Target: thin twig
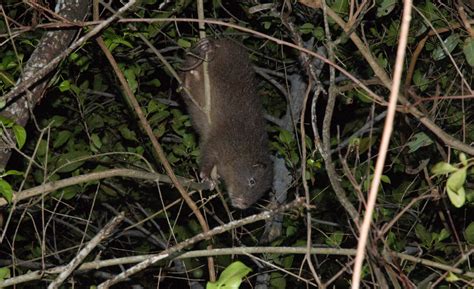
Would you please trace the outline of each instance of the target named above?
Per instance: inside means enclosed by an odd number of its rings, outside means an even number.
[[[474,147],[464,143],[446,132],[432,121],[428,116],[424,114],[409,102],[403,95],[399,95],[398,98],[402,104],[406,107],[406,111],[413,116],[438,137],[447,145],[453,148],[471,155],[474,155]],[[349,36],[372,69],[376,75],[382,81],[383,85],[389,89],[392,87],[392,82],[389,76],[379,64],[377,60],[372,55],[369,48],[365,45],[361,38],[354,32],[349,35]],[[346,24],[342,18],[334,11],[327,7],[328,15],[341,27],[347,32]],[[335,68],[339,70],[336,66]]]
[[[411,7],[412,1],[405,0],[404,4],[399,43],[397,50],[397,55],[395,65],[393,82],[390,95],[388,110],[378,156],[376,163],[374,174],[369,193],[366,210],[363,222],[360,230],[360,234],[352,279],[352,289],[359,289],[361,276],[362,267],[365,255],[365,251],[372,219],[372,215],[374,210],[381,177],[383,170],[393,127],[393,122],[395,115],[398,96],[402,73],[411,18]]]
[[[176,259],[183,259],[204,257],[211,256],[224,256],[250,254],[275,254],[304,255],[307,251],[307,247],[242,247],[196,250],[186,252],[176,257]],[[383,253],[387,262],[391,262],[394,256],[403,260],[427,266],[436,269],[442,270],[470,278],[474,278],[474,272],[464,270],[455,266],[460,261],[466,261],[469,256],[473,254],[473,251],[468,252],[457,261],[454,265],[450,265],[402,253],[387,251]],[[135,264],[146,260],[156,255],[140,255],[134,256],[92,261],[84,263],[75,271],[79,273],[84,271],[95,270],[108,267],[122,265]],[[26,273],[22,275],[3,280],[0,280],[0,288],[11,286],[27,282],[41,279],[43,274],[51,275],[60,273],[64,270],[65,266],[57,266],[59,267],[50,268],[43,271],[39,270]],[[318,255],[355,256],[356,249],[334,248],[311,248],[311,254]],[[22,261],[15,265],[22,267]],[[325,284],[330,284],[331,279]],[[31,261],[27,261],[26,263],[31,263]]]
[[[203,78],[204,98],[204,107],[196,106],[202,109],[207,118],[208,124],[210,126],[213,120],[211,118],[211,96],[211,86],[209,72],[209,64],[208,60],[209,56],[206,51],[204,60],[202,63]],[[209,279],[211,282],[215,282],[216,276],[214,260],[211,256],[207,258],[208,264]],[[197,0],[197,7],[198,17],[201,21],[205,18],[204,13],[204,4],[203,0]],[[205,23],[203,22],[198,22],[199,32],[199,36],[202,42],[206,38]],[[207,247],[209,250],[212,249],[212,244],[209,243]]]
[[[124,218],[124,214],[122,213],[116,216],[104,226],[104,228],[98,232],[76,256],[69,264],[65,266],[63,271],[58,275],[54,281],[49,284],[48,289],[54,289],[58,288],[64,282],[68,276],[70,276],[73,272],[79,265],[99,243],[108,237],[116,226],[121,223]]]
[[[96,288],[100,289],[104,289],[116,284],[154,264],[159,261],[170,257],[184,249],[200,241],[208,239],[214,236],[238,227],[253,223],[257,221],[269,219],[275,214],[294,208],[301,207],[305,202],[304,198],[296,198],[294,201],[275,210],[268,211],[239,220],[230,222],[222,226],[216,227],[209,231],[201,233],[178,244],[160,253],[155,255],[144,261],[134,266],[119,274],[113,278],[102,283]]]

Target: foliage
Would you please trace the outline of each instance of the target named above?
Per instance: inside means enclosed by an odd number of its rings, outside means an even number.
[[[242,278],[252,271],[252,269],[248,267],[240,261],[236,261],[229,265],[221,274],[219,278],[216,282],[208,282],[206,289],[219,289],[224,288],[235,289],[239,288],[242,282]]]
[[[446,190],[449,198],[452,204],[456,207],[460,208],[465,204],[466,198],[465,184],[467,176],[467,171],[474,163],[472,159],[468,161],[465,154],[461,153],[459,157],[460,158],[461,166],[457,168],[445,162],[441,162],[437,164],[433,167],[432,171],[434,175],[449,174],[446,184]]]
[[[2,208],[5,239],[0,244],[3,264],[16,260],[16,265],[0,267],[0,280],[27,273],[31,268],[18,261],[29,261],[33,269],[67,264],[77,253],[76,245],[87,243],[118,211],[125,211],[130,223],[122,226],[114,237],[103,243],[86,261],[124,257],[157,252],[200,233],[202,229],[173,186],[129,178],[113,178],[87,182],[56,190],[42,198],[32,198],[29,203],[11,204],[14,192],[93,172],[100,172],[115,168],[128,168],[165,174],[164,170],[123,93],[116,76],[96,42],[92,39],[64,60],[54,75],[42,101],[36,108],[34,117],[25,128],[6,117],[0,118],[2,139],[7,129],[13,132],[13,153],[7,168],[0,173],[0,195],[10,203]],[[400,106],[382,179],[373,224],[373,250],[406,253],[450,266],[474,246],[474,201],[472,157],[446,147],[444,141]],[[322,95],[311,110],[314,90],[310,93],[305,114],[305,138],[301,137],[299,115],[285,118],[290,112],[284,92],[291,92],[297,75],[305,87],[308,77],[302,64],[299,51],[227,26],[206,25],[208,36],[233,38],[247,47],[254,65],[265,69],[268,77],[281,85],[280,89],[261,76],[258,89],[271,120],[266,127],[271,139],[270,149],[275,158],[282,158],[292,180],[287,195],[304,194],[303,181],[307,181],[312,205],[312,242],[316,247],[356,248],[358,231],[336,197],[319,149],[322,144],[315,138],[313,127],[321,136],[328,95]],[[114,57],[142,108],[176,175],[195,180],[199,174],[199,141],[178,92],[179,82],[140,38],[139,34],[149,40],[177,71],[185,53],[198,39],[197,23],[185,22],[115,22],[100,34]],[[466,87],[472,80],[474,61],[474,41],[458,15],[458,1],[427,1],[414,3],[405,67],[403,96],[448,134],[466,144],[474,143],[473,99],[455,97],[466,94]],[[363,212],[366,195],[374,175],[375,160],[383,128],[383,121],[374,121],[386,108],[336,70],[337,101],[331,124],[331,154],[341,186],[356,209]],[[276,2],[257,12],[254,1],[206,1],[205,17],[224,20],[290,42],[296,39],[282,20],[292,21],[307,48],[316,51],[327,46],[322,10],[305,3],[318,1],[291,1],[292,11],[288,18],[280,14],[286,9]],[[21,75],[23,66],[40,40],[44,29],[24,29],[57,20],[49,14],[26,3],[7,0],[1,4],[10,20],[0,17],[0,56],[0,90],[3,95],[12,89]],[[392,76],[399,36],[402,1],[376,0],[353,19],[351,1],[329,0],[327,6],[345,21],[352,21],[353,32],[361,37],[379,66]],[[328,16],[328,28],[336,45],[336,62],[384,99],[389,93],[363,55],[335,21]],[[124,18],[196,18],[196,0],[165,1],[142,0]],[[188,258],[179,266],[164,262],[159,263],[165,287],[178,288],[188,286],[192,276],[202,283],[208,281],[206,258]],[[446,270],[393,258],[385,261],[393,287],[403,288],[402,280],[416,286],[431,279],[434,271],[441,276]],[[215,257],[217,268],[225,268],[218,281],[207,288],[224,288],[231,276],[236,289],[252,269],[256,274],[247,278],[253,285],[261,271],[244,257],[219,256]],[[258,211],[254,208],[243,212],[233,210],[230,216],[215,191],[190,195],[206,215],[210,228]],[[275,247],[306,247],[307,225],[303,211],[286,213],[282,222],[282,235],[269,245]],[[316,270],[324,282],[345,270],[331,286],[344,289],[350,287],[350,258],[342,255],[317,256]],[[261,222],[213,238],[212,245],[217,248],[257,245],[265,229]],[[314,282],[312,274],[306,266],[300,271],[304,254],[258,254],[272,264]],[[453,272],[439,280],[440,286],[462,286],[473,280],[463,274],[471,270],[467,262],[456,265],[463,273]],[[270,272],[270,288],[291,288],[302,283],[282,270]],[[130,277],[127,285],[140,284],[145,288],[156,287],[157,266]],[[103,282],[100,276],[79,273],[74,277],[80,289]],[[329,70],[326,64],[319,77],[326,91],[329,84]],[[364,283],[376,282],[368,264],[364,272]],[[41,282],[18,284],[17,288],[40,288]],[[122,268],[106,267],[103,274],[117,274]],[[206,249],[209,243],[201,242],[186,250]],[[101,20],[113,13],[101,6]],[[474,19],[473,7],[466,7],[467,18]],[[120,1],[110,1],[113,9],[121,8]],[[418,59],[409,76],[410,60]],[[306,180],[302,179],[302,164],[306,164]],[[269,195],[260,204],[267,205]],[[306,160],[301,149],[306,148]]]

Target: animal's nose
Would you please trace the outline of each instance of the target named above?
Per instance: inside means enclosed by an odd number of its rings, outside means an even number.
[[[232,199],[232,206],[239,209],[247,209],[251,204],[247,201],[242,198],[234,198],[236,199]]]

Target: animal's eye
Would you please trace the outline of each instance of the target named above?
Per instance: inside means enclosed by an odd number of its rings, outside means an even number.
[[[250,178],[249,180],[248,178],[248,184],[251,188],[252,187],[256,184],[256,182],[254,178]]]

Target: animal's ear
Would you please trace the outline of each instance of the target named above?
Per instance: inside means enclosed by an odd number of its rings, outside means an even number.
[[[210,38],[204,38],[196,43],[194,47],[192,49],[193,51],[198,53],[202,56],[204,56],[206,52],[207,53],[213,53],[215,50],[215,42]]]
[[[200,66],[204,60],[209,62],[213,60],[215,56],[215,44],[213,40],[208,38],[205,38],[196,43],[194,47],[189,50],[186,54],[186,59],[184,65],[179,69],[183,71],[188,71],[193,70]]]
[[[192,50],[199,55],[199,59],[200,57],[202,63],[202,61],[206,61],[210,62],[213,61],[216,55],[216,44],[214,40],[210,38],[205,38],[201,40],[200,40]]]

